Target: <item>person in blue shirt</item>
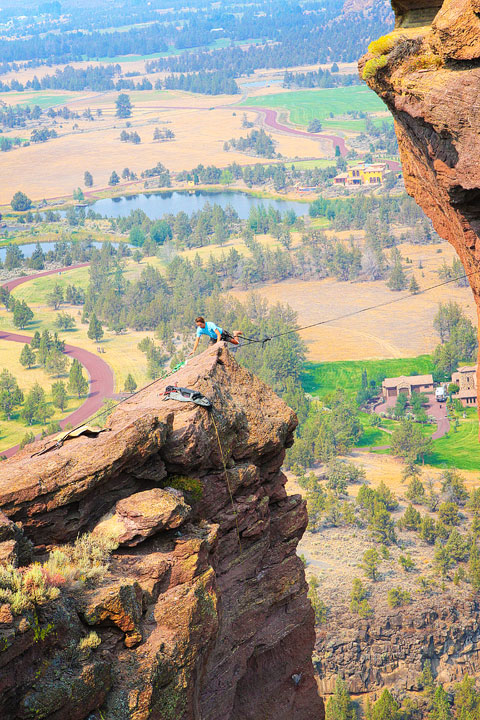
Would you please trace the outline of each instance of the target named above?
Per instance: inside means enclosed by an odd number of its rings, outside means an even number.
[[[201,336],[204,335],[208,336],[212,345],[219,341],[224,341],[232,343],[234,345],[239,345],[239,337],[243,333],[240,331],[234,331],[232,336],[228,331],[224,330],[211,321],[205,321],[204,317],[200,316],[195,319],[196,329],[196,337],[193,349],[190,355],[193,355],[197,350]]]

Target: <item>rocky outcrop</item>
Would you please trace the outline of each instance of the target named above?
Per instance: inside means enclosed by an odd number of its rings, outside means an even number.
[[[466,673],[477,678],[480,653],[480,607],[476,599],[445,593],[434,599],[427,598],[412,605],[388,612],[375,611],[374,619],[362,619],[349,612],[332,613],[327,624],[318,629],[315,653],[315,665],[320,679],[319,684],[323,694],[333,693],[336,678],[339,674],[346,679],[351,691],[356,694],[371,693],[390,687],[399,692],[420,690],[419,677],[428,660],[438,683],[449,685],[461,681]]]
[[[431,219],[438,233],[454,246],[465,268],[478,308],[480,304],[480,140],[480,115],[478,111],[480,102],[480,5],[476,0],[395,0],[392,3],[396,13],[396,30],[388,36],[390,41],[385,47],[385,54],[377,58],[367,55],[360,61],[360,70],[368,79],[368,84],[378,93],[393,114],[398,138],[406,188]]]
[[[173,378],[178,384],[198,389],[213,401],[212,413],[193,404],[163,400],[163,381],[119,405],[98,437],[76,437],[48,450],[48,441],[29,446],[14,459],[0,464],[0,506],[9,535],[19,532],[34,543],[37,557],[55,545],[67,543],[86,531],[96,538],[114,538],[119,545],[107,569],[91,587],[78,581],[76,587],[60,588],[60,598],[38,605],[33,612],[12,614],[7,606],[0,607],[0,701],[2,720],[102,718],[106,720],[268,720],[318,720],[323,718],[323,704],[318,696],[311,659],[314,640],[313,618],[301,561],[296,557],[296,546],[307,525],[305,505],[299,496],[287,497],[281,467],[286,447],[292,443],[296,420],[292,411],[256,378],[236,364],[222,343],[199,356]]]

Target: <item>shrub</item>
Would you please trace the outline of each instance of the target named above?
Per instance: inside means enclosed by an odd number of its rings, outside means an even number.
[[[411,603],[411,596],[409,592],[398,587],[393,587],[388,593],[387,600],[389,605],[393,608],[405,605]]]
[[[410,553],[405,554],[407,555],[400,555],[399,559],[399,563],[402,567],[405,572],[409,572],[414,569],[415,565],[414,562],[411,557]]]
[[[373,78],[377,74],[378,70],[382,69],[387,65],[388,61],[386,56],[382,55],[382,56],[372,58],[366,62],[362,75],[363,80],[367,80]]]
[[[92,631],[85,637],[81,639],[78,645],[79,650],[83,652],[93,650],[97,648],[101,643],[101,639],[95,631]]]
[[[416,531],[420,528],[421,524],[421,516],[419,512],[414,508],[412,504],[409,504],[404,514],[397,524],[399,528],[412,531]]]
[[[459,516],[458,509],[456,504],[452,502],[445,502],[441,503],[438,509],[440,519],[445,525],[450,526],[454,526],[459,524]]]
[[[0,568],[0,596],[2,601],[10,605],[11,610],[14,615],[19,615],[28,610],[32,610],[36,607],[44,605],[58,597],[60,593],[58,587],[52,586],[40,563],[35,563],[27,568],[17,569],[10,565]]]
[[[370,606],[367,600],[367,592],[359,578],[354,578],[351,596],[350,609],[352,613],[357,613],[361,618],[366,618],[373,614],[373,610]]]
[[[425,69],[429,69],[434,70],[438,69],[442,66],[443,62],[442,58],[432,52],[428,52],[418,56],[414,57],[410,60],[406,69],[407,69],[409,73],[418,70]]]
[[[90,585],[96,580],[102,579],[108,569],[108,559],[111,551],[119,545],[109,537],[93,537],[92,535],[84,534],[78,538],[73,545],[69,545],[53,550],[44,566],[45,570],[53,577],[62,578],[65,585],[72,588],[82,584]]]
[[[395,38],[390,35],[385,35],[371,42],[368,47],[368,53],[378,56],[382,56],[388,54],[395,46],[396,42],[398,42],[398,38]]]

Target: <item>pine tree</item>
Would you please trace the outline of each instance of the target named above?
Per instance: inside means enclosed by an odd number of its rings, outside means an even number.
[[[375,548],[371,548],[366,550],[363,556],[361,567],[362,567],[366,576],[371,580],[376,581],[378,577],[378,567],[380,563],[380,556]]]
[[[93,313],[90,320],[89,328],[87,334],[89,338],[98,342],[102,339],[104,333],[101,322],[96,317],[95,313]]]
[[[407,284],[407,279],[402,267],[401,261],[397,259],[393,267],[392,271],[388,280],[387,285],[392,291],[400,291],[406,288]]]
[[[356,720],[357,716],[357,713],[351,700],[347,684],[340,676],[337,676],[334,693],[330,698],[327,704],[326,711],[326,720]]]
[[[34,350],[39,349],[41,340],[41,337],[39,331],[35,331],[35,332],[30,344],[31,349]]]
[[[127,94],[123,93],[118,96],[116,103],[116,116],[120,118],[127,118],[131,116],[132,112],[131,113],[132,107],[130,98]]]
[[[417,293],[421,290],[418,284],[414,275],[413,274],[410,282],[409,289],[410,293],[415,294],[419,294]]]
[[[120,181],[120,179],[116,171],[113,171],[108,182],[109,185],[112,186],[118,185]]]
[[[132,393],[134,393],[137,388],[137,384],[135,380],[131,374],[129,373],[125,381],[124,388],[125,392]]]
[[[53,383],[51,392],[54,405],[63,411],[67,405],[68,401],[68,397],[66,387],[64,381],[58,381]]]
[[[59,376],[65,373],[67,369],[68,363],[68,358],[61,352],[57,349],[53,347],[48,353],[45,364],[45,368],[47,373],[51,375]]]
[[[45,423],[46,421],[53,413],[46,400],[45,390],[37,383],[35,384],[28,393],[26,397],[25,402],[21,410],[21,418],[27,425],[31,425],[36,422]]]
[[[83,370],[82,366],[78,360],[74,359],[70,368],[68,385],[69,391],[76,394],[80,397],[88,392],[88,382],[83,375]]]
[[[23,367],[30,369],[31,367],[35,365],[36,361],[36,356],[28,343],[23,346],[20,356],[19,360]]]
[[[22,329],[33,319],[34,315],[32,311],[28,306],[25,301],[16,301],[13,313],[13,324],[18,328]]]
[[[433,720],[448,720],[452,717],[447,693],[440,684],[436,689],[433,698],[433,708],[429,717]]]
[[[384,689],[380,697],[374,705],[371,711],[371,720],[400,720],[402,716],[399,705],[390,692],[386,689]]]
[[[468,567],[470,581],[475,591],[480,590],[480,555],[475,539],[471,545],[469,557],[469,569]]]
[[[16,379],[8,370],[4,369],[0,374],[0,408],[3,412],[7,420],[10,420],[11,414],[15,408],[23,402],[23,394],[19,387]]]
[[[86,187],[92,187],[93,185],[93,177],[89,171],[85,171],[84,176],[84,183]]]

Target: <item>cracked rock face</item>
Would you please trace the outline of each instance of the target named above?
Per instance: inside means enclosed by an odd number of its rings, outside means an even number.
[[[396,28],[391,34],[396,46],[386,55],[387,63],[368,80],[368,84],[384,101],[394,117],[406,188],[431,219],[437,232],[454,246],[467,273],[478,310],[480,303],[480,5],[478,0],[391,0],[396,16]],[[365,55],[359,62],[360,72],[371,55]]]
[[[301,562],[295,552],[308,520],[301,496],[287,497],[281,466],[286,448],[292,443],[297,417],[273,392],[235,362],[221,343],[196,358],[176,375],[177,384],[201,390],[215,404],[212,414],[193,404],[161,400],[166,382],[161,381],[120,405],[108,420],[107,430],[95,438],[77,437],[39,456],[32,454],[48,446],[48,440],[30,446],[13,459],[0,464],[0,536],[9,542],[20,534],[33,542],[36,552],[71,541],[84,532],[115,537],[119,545],[106,572],[94,588],[67,593],[37,609],[35,616],[12,615],[6,605],[0,605],[0,702],[2,720],[52,719],[96,720],[322,720],[324,716],[311,661],[314,639],[314,621]]]

